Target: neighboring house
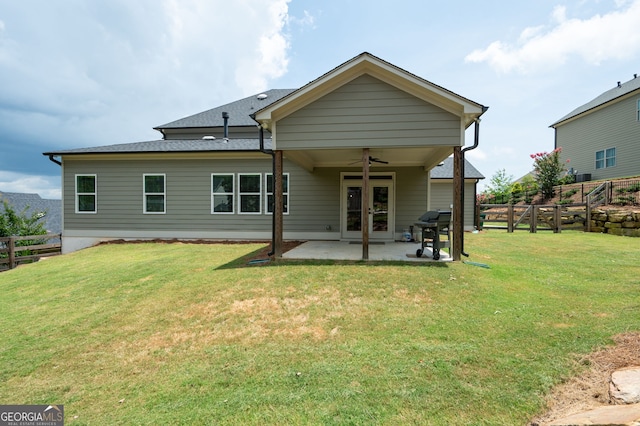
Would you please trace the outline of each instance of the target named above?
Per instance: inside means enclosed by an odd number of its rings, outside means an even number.
[[[576,175],[578,181],[607,179],[640,175],[640,78],[635,74],[633,79],[624,83],[618,83],[616,87],[605,92],[591,101],[579,107],[550,126],[555,129],[555,148],[562,148],[562,159],[570,161],[568,166]]]
[[[429,203],[428,210],[449,210],[453,204],[453,194],[452,190],[454,171],[454,162],[452,157],[449,157],[432,169],[430,173],[431,182]],[[485,178],[471,163],[465,160],[464,165],[464,223],[465,229],[472,230],[474,226],[477,226],[474,221],[477,190],[477,184],[480,180]]]
[[[7,201],[13,210],[18,214],[24,213],[29,217],[34,213],[44,213],[43,220],[45,224],[45,228],[48,233],[57,234],[62,233],[62,205],[61,200],[43,199],[37,194],[14,193],[8,192],[0,192],[0,213],[4,213],[4,205],[3,201]]]
[[[462,188],[462,162],[446,160],[452,153],[462,159],[461,149],[465,144],[465,129],[475,123],[477,136],[479,118],[487,108],[364,52],[299,89],[272,90],[156,127],[163,136],[162,140],[47,152],[43,154],[62,166],[64,226],[63,252],[73,251],[109,239],[178,238],[273,240],[273,250],[278,257],[282,240],[363,240],[363,250],[369,241],[399,241],[403,230],[414,223],[428,208],[460,208],[463,201],[454,199],[455,179]],[[466,199],[473,190],[470,183],[481,177],[475,170],[465,192]],[[473,208],[465,217],[465,226],[473,228]],[[438,177],[438,165],[445,161],[447,174]],[[438,183],[441,178],[452,180],[454,185]],[[462,235],[462,222],[455,231]]]

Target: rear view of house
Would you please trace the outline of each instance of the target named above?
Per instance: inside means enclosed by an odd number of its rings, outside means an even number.
[[[400,239],[402,232],[428,209],[442,207],[433,205],[431,171],[454,153],[450,191],[454,214],[462,209],[463,169],[461,149],[465,144],[465,130],[479,119],[487,108],[423,79],[365,52],[299,89],[272,90],[156,127],[162,135],[161,140],[46,152],[51,159],[61,165],[63,178],[63,251],[68,252],[109,239],[144,239],[148,238],[273,240],[276,256],[282,239],[321,240],[392,241]],[[472,214],[468,212],[458,227],[472,226]],[[475,194],[465,191],[465,199]]]

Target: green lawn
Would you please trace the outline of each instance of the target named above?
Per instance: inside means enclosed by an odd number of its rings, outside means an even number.
[[[389,263],[282,261],[247,267],[247,259],[264,245],[133,244],[100,246],[0,273],[0,404],[64,404],[67,424],[117,425],[200,424],[353,424],[522,425],[544,409],[544,395],[557,383],[580,371],[580,356],[610,343],[612,335],[640,329],[640,239],[574,232],[529,234],[494,231],[466,235],[465,248],[472,261],[489,265],[489,269],[462,263]]]

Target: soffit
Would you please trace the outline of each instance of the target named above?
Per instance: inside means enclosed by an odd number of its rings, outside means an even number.
[[[452,148],[447,146],[432,146],[434,147],[388,148],[370,148],[369,156],[374,159],[378,159],[387,162],[387,164],[372,161],[369,167],[377,169],[404,167],[422,167],[426,170],[430,170],[452,154]],[[287,150],[284,154],[287,158],[309,171],[322,167],[362,167],[362,149],[353,148],[351,149],[325,149],[303,150]]]

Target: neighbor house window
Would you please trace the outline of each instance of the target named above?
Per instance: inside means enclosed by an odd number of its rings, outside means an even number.
[[[239,213],[250,214],[261,214],[261,174],[239,174],[238,177]]]
[[[155,214],[163,214],[166,210],[166,174],[144,174],[143,177],[144,203],[144,213]]]
[[[75,175],[75,182],[76,200],[75,204],[76,208],[76,213],[97,213],[97,175],[92,174]]]
[[[638,99],[637,102],[637,106],[636,117],[638,122],[640,122],[640,99]]]
[[[266,174],[266,209],[265,209],[268,214],[272,214],[274,211],[274,195],[273,174]],[[289,188],[289,174],[284,172],[283,177],[283,213],[288,215]]]
[[[212,196],[211,203],[212,201],[211,214],[230,214],[234,213],[234,174],[212,174]]]
[[[608,168],[616,166],[616,148],[607,148],[609,149],[598,151],[596,153],[596,169]]]

